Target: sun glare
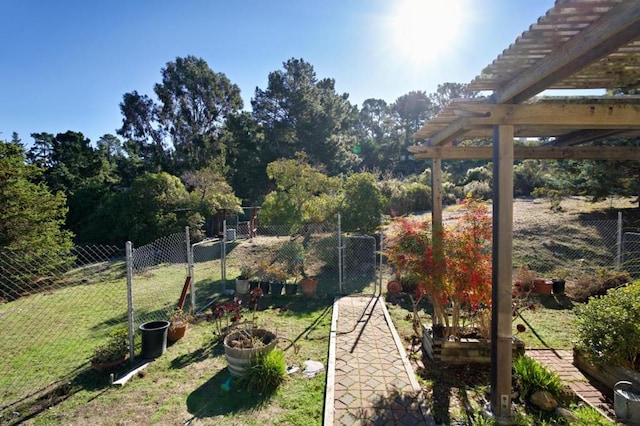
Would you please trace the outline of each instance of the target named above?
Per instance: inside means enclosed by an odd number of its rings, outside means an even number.
[[[455,43],[460,37],[464,28],[465,14],[469,12],[464,6],[465,0],[401,0],[391,12],[389,19],[389,38],[392,44],[392,48],[401,60],[420,66],[436,62],[439,57],[454,47]]]

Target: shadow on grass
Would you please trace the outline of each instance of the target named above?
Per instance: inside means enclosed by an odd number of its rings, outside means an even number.
[[[178,356],[171,361],[170,368],[175,369],[181,369],[191,364],[203,361],[211,357],[219,356],[224,354],[224,348],[221,341],[212,336],[210,341],[195,351]]]
[[[206,382],[192,392],[187,398],[186,404],[188,412],[193,415],[193,419],[201,419],[214,417],[231,415],[256,408],[260,407],[270,399],[271,394],[256,394],[245,389],[239,384],[238,379],[233,379],[232,380],[227,367],[219,372]]]
[[[544,308],[552,310],[571,310],[574,308],[574,304],[570,298],[564,294],[556,294],[552,295],[538,296],[538,301]]]

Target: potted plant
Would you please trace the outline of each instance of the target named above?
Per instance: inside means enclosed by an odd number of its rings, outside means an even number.
[[[240,275],[236,279],[236,294],[246,294],[249,292],[250,284],[250,280],[253,274],[251,267],[247,265],[242,265],[240,268]]]
[[[285,282],[285,295],[295,295],[297,292],[299,280],[303,277],[303,261],[302,257],[297,257],[289,263],[288,268],[288,274],[290,279]]]
[[[245,326],[229,333],[224,337],[223,344],[231,375],[237,377],[243,376],[254,360],[258,357],[266,354],[272,351],[277,345],[277,337],[275,333],[267,329],[256,326],[256,315],[258,302],[263,297],[262,288],[258,287],[250,291],[250,296],[249,303],[253,305],[253,315],[252,320],[245,324]],[[240,309],[235,309],[233,313],[237,322],[240,319],[241,315]],[[236,304],[236,308],[242,305]]]
[[[286,268],[282,265],[278,263],[273,263],[269,269],[270,285],[270,291],[273,296],[280,296],[285,285],[287,278],[288,274]]]
[[[172,311],[170,312],[169,317],[170,325],[168,331],[167,338],[169,342],[174,342],[182,338],[185,334],[188,328],[189,323],[192,317],[190,313],[184,312],[183,309],[177,307]]]
[[[534,283],[537,278],[536,272],[529,269],[526,265],[522,265],[516,272],[515,277],[515,286],[516,290],[520,293],[528,293],[532,291],[534,287]]]
[[[129,343],[128,332],[126,328],[119,328],[114,330],[109,334],[109,338],[107,342],[95,348],[91,361],[92,367],[97,370],[101,370],[111,368],[124,363],[129,357]]]

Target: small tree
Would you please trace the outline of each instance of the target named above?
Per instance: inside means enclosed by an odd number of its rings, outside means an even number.
[[[463,214],[449,227],[434,230],[428,220],[417,221],[406,218],[397,218],[390,224],[385,253],[391,262],[402,273],[416,279],[418,286],[415,297],[419,300],[423,295],[427,295],[433,306],[433,323],[447,326],[452,336],[457,334],[463,310],[474,312],[491,304],[491,250],[489,244],[491,240],[491,221],[485,204],[469,197],[462,203]],[[445,312],[450,307],[451,317]]]
[[[267,166],[268,177],[276,183],[276,190],[269,193],[266,197],[260,213],[261,222],[266,225],[286,225],[294,232],[300,229],[303,224],[321,222],[334,215],[337,210],[337,197],[340,187],[339,179],[327,176],[318,169],[307,163],[304,154],[298,153],[295,159],[278,159]]]
[[[351,232],[359,232],[365,234],[373,234],[379,226],[380,220],[380,216],[385,206],[386,202],[381,192],[376,183],[375,176],[371,173],[363,172],[353,174],[346,179],[344,190],[342,207],[341,211],[343,215],[342,223],[344,231]]]

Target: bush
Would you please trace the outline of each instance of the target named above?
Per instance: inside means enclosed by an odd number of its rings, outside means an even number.
[[[245,386],[247,390],[266,395],[272,394],[277,389],[279,385],[283,383],[287,376],[286,371],[286,364],[283,351],[277,348],[267,353],[259,356],[252,362],[250,367],[241,379],[241,384]]]
[[[527,401],[534,392],[543,390],[551,393],[556,399],[560,399],[564,390],[564,386],[559,376],[547,370],[533,359],[525,355],[514,358],[513,367],[514,378],[520,390],[520,396],[523,401]]]
[[[625,287],[609,290],[606,295],[591,298],[587,304],[576,307],[579,348],[583,350],[587,359],[596,365],[623,366],[633,367],[635,361],[640,354],[640,282],[636,282]]]
[[[602,269],[596,274],[590,274],[579,277],[577,281],[568,292],[575,301],[583,303],[588,301],[591,297],[598,296],[602,296],[606,294],[608,290],[620,287],[632,281],[630,275],[626,272],[621,272],[606,270]]]

